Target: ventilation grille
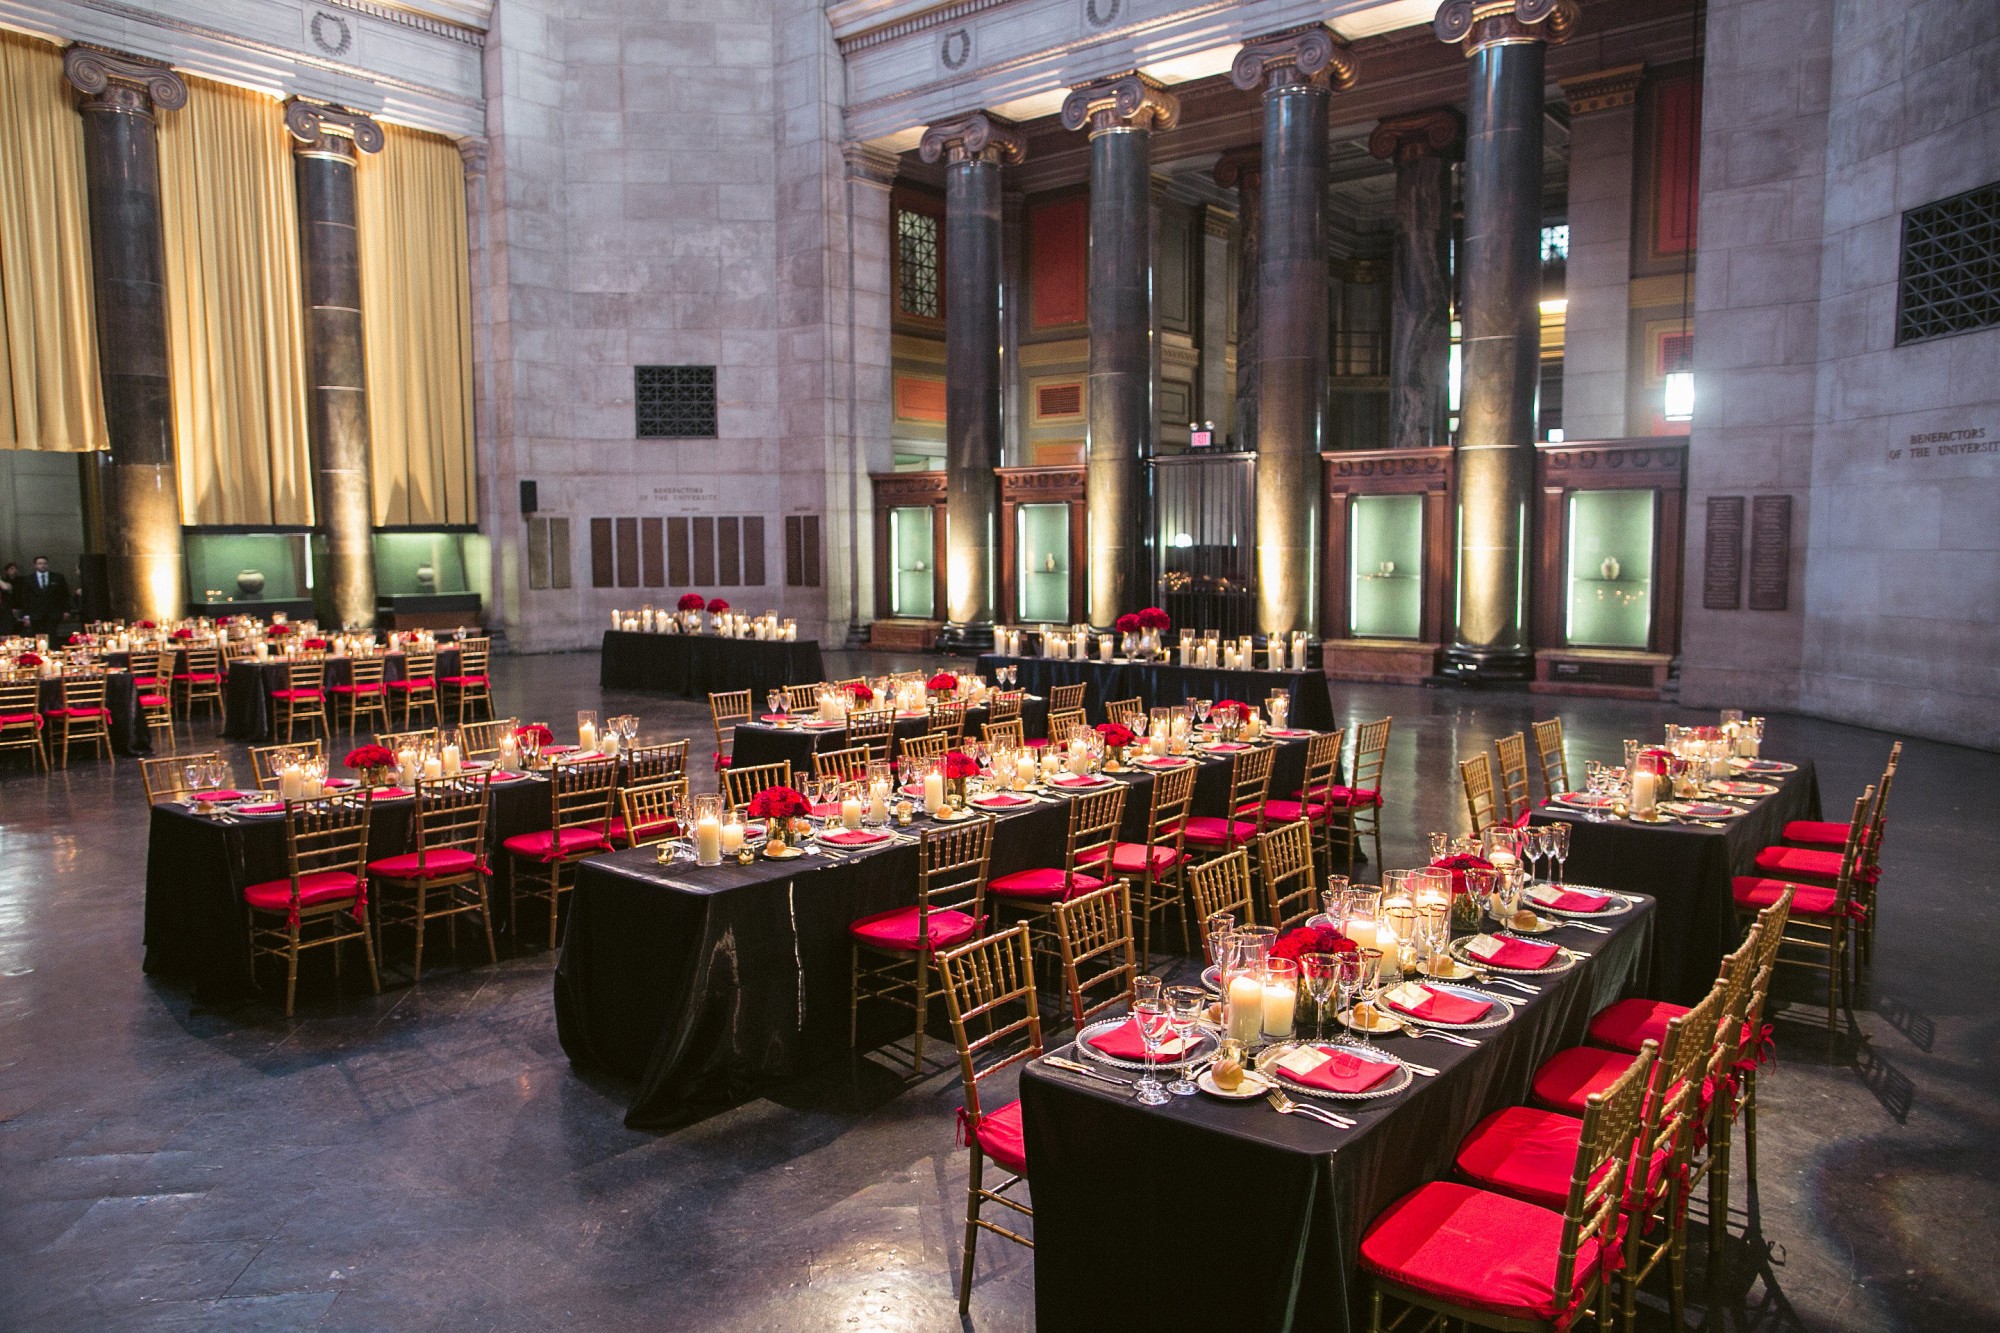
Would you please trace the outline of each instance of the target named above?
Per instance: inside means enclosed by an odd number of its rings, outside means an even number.
[[[1905,212],[1903,219],[1897,338],[1899,344],[1967,332],[2000,323],[2000,181]]]
[[[1036,416],[1043,418],[1072,417],[1080,415],[1082,411],[1082,382],[1067,382],[1042,386],[1037,389]]]
[[[639,438],[715,438],[718,434],[716,394],[716,371],[714,366],[635,366],[635,391],[636,433]]]

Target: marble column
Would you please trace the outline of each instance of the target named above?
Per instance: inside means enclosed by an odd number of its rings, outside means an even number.
[[[1235,409],[1231,437],[1235,449],[1253,452],[1257,446],[1256,413],[1258,381],[1258,233],[1261,222],[1261,144],[1225,150],[1213,168],[1216,182],[1238,192],[1238,239]]]
[[[1516,0],[1510,5],[1449,0],[1438,11],[1433,27],[1440,40],[1465,46],[1469,78],[1461,300],[1461,405],[1456,477],[1460,500],[1458,625],[1444,662],[1445,673],[1470,680],[1518,680],[1533,674],[1533,652],[1526,621],[1529,519],[1534,467],[1533,415],[1539,370],[1540,233],[1543,205],[1544,56],[1546,43],[1562,40],[1576,20],[1573,0]]]
[[[286,104],[285,121],[294,138],[295,174],[301,242],[307,363],[318,522],[326,540],[328,597],[333,620],[345,629],[372,627],[376,614],[372,548],[373,524],[369,425],[367,411],[354,172],[357,151],[379,152],[385,142],[380,128],[366,115],[294,98]]]
[[[1328,255],[1326,229],[1329,105],[1332,88],[1352,88],[1359,74],[1349,50],[1324,26],[1315,25],[1251,41],[1240,50],[1231,68],[1234,85],[1246,91],[1265,83],[1258,283],[1256,535],[1257,539],[1257,628],[1266,634],[1316,629],[1318,505],[1328,386]]]
[[[980,112],[927,128],[919,144],[925,162],[946,161],[945,286],[946,309],[947,617],[941,641],[949,646],[975,648],[990,644],[994,617],[997,481],[1003,441],[1001,363],[1002,166],[1023,161],[1026,141],[1008,122]]]
[[[1569,246],[1564,276],[1565,311],[1562,423],[1567,440],[1613,439],[1629,435],[1628,404],[1631,380],[1629,323],[1633,233],[1636,96],[1644,74],[1643,64],[1632,64],[1561,82],[1570,112],[1568,207]]]
[[[1394,242],[1391,279],[1390,408],[1389,447],[1403,449],[1441,446],[1448,443],[1448,386],[1450,305],[1449,247],[1452,209],[1449,162],[1462,138],[1460,117],[1453,108],[1438,108],[1383,120],[1370,137],[1369,150],[1375,157],[1395,162]]]
[[[181,109],[189,95],[181,77],[162,65],[74,44],[64,54],[64,74],[81,95],[99,364],[109,447],[96,475],[103,501],[104,548],[108,553],[112,613],[120,618],[165,621],[179,617],[184,607],[182,537],[169,383],[156,111]]]
[[[1154,436],[1152,279],[1153,193],[1150,167],[1151,130],[1172,128],[1178,117],[1179,100],[1157,83],[1136,73],[1073,89],[1061,109],[1062,124],[1072,132],[1088,127],[1091,148],[1086,503],[1088,531],[1088,619],[1108,629],[1119,615],[1150,603],[1146,537],[1148,512],[1142,468]]]

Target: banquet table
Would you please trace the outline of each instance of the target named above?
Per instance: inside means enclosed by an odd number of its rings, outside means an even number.
[[[845,726],[826,727],[798,724],[779,726],[756,720],[735,724],[731,764],[740,767],[789,761],[795,773],[812,771],[812,755],[843,747],[846,735]],[[1045,696],[1023,699],[1022,718],[1025,737],[1046,737],[1047,703]],[[923,735],[930,729],[928,712],[899,713],[894,730],[898,738]],[[965,738],[978,740],[989,713],[984,704],[966,709]]]
[[[247,944],[248,914],[241,895],[247,885],[283,878],[287,873],[283,815],[202,815],[177,802],[152,806],[146,862],[144,968],[147,973],[190,983],[197,998],[209,1001],[239,997],[254,989]],[[501,839],[549,827],[549,790],[545,779],[533,775],[490,787],[487,841],[497,871],[489,882],[496,933],[506,924],[507,875],[498,868]],[[369,860],[414,851],[413,797],[375,801],[369,831]]]
[[[1293,726],[1330,731],[1336,723],[1326,678],[1321,671],[1228,670],[1184,667],[1163,661],[1143,662],[1118,659],[1111,663],[985,654],[978,658],[977,672],[991,683],[999,666],[1016,668],[1020,686],[1045,697],[1057,685],[1087,682],[1086,709],[1092,723],[1103,721],[1106,700],[1141,697],[1149,707],[1171,706],[1187,698],[1232,699],[1259,705],[1275,691],[1286,691],[1292,700],[1288,721]]]
[[[1154,1109],[1136,1103],[1129,1092],[1035,1062],[1024,1067],[1020,1088],[1034,1218],[1036,1327],[1046,1333],[1119,1327],[1341,1330],[1366,1327],[1366,1283],[1356,1270],[1359,1241],[1367,1225],[1397,1198],[1430,1180],[1449,1176],[1456,1147],[1487,1113],[1527,1101],[1533,1070],[1556,1051],[1580,1043],[1592,1013],[1629,993],[1645,972],[1656,921],[1655,904],[1642,900],[1606,937],[1575,930],[1557,931],[1556,940],[1589,956],[1563,974],[1530,978],[1544,993],[1515,1000],[1516,1016],[1501,1028],[1477,1031],[1478,1049],[1393,1035],[1376,1044],[1439,1071],[1380,1101],[1319,1102],[1359,1121],[1351,1131],[1275,1112],[1261,1099],[1228,1103],[1201,1093]],[[1049,1053],[1078,1055],[1066,1042]]]
[[[128,670],[106,670],[104,674],[105,688],[105,706],[111,715],[108,725],[113,753],[138,756],[151,754],[150,732],[137,702],[139,692],[134,683],[134,675]],[[38,705],[44,714],[61,707],[61,683],[59,677],[46,677],[39,682]],[[44,738],[53,751],[55,734],[52,727],[44,730]]]
[[[819,642],[725,638],[719,635],[606,631],[603,637],[600,666],[601,688],[661,692],[691,698],[705,698],[711,693],[749,688],[754,704],[761,705],[767,690],[785,685],[818,683],[826,678]]]
[[[902,840],[879,850],[831,859],[822,852],[797,860],[702,868],[687,862],[661,866],[652,848],[591,858],[580,865],[554,984],[559,1038],[574,1065],[618,1075],[638,1085],[625,1123],[640,1130],[670,1127],[695,1108],[732,1105],[772,1081],[848,1051],[850,959],[848,924],[861,916],[914,902],[918,852],[914,841]],[[991,875],[1060,862],[1068,805],[1057,798],[1000,817],[994,834]],[[1227,804],[1229,764],[1208,759],[1197,777],[1194,807],[1198,813],[1217,813]],[[1152,778],[1142,769],[1120,777],[1130,785],[1121,836],[1142,841]],[[1290,791],[1303,780],[1304,740],[1279,745],[1271,789]],[[870,1022],[908,1023],[892,1006],[864,1006],[864,1043]]]
[[[1732,894],[1732,878],[1753,873],[1755,856],[1765,847],[1780,842],[1787,821],[1820,819],[1821,803],[1814,764],[1799,760],[1795,773],[1756,777],[1780,787],[1719,828],[1677,823],[1650,824],[1616,819],[1593,823],[1586,813],[1556,805],[1537,807],[1532,817],[1535,824],[1559,820],[1571,824],[1570,853],[1562,869],[1566,881],[1649,895],[1660,902],[1660,924],[1644,994],[1683,1005],[1697,1002],[1711,987],[1723,957],[1741,941]]]
[[[271,691],[284,687],[287,661],[282,658],[267,659],[237,658],[228,663],[224,688],[224,738],[263,743],[272,740]],[[329,656],[324,659],[326,690],[351,682],[351,659],[344,656]],[[460,652],[455,648],[438,648],[434,672],[438,679],[458,673]],[[398,652],[385,655],[385,680],[394,681],[405,678],[404,654]],[[331,719],[332,704],[329,698],[328,712]]]

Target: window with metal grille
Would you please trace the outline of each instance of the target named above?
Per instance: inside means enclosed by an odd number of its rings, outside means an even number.
[[[636,433],[639,438],[715,438],[718,434],[716,395],[716,370],[714,366],[641,366],[634,366]]]
[[[1903,214],[1897,333],[1898,345],[1965,332],[2000,324],[2000,181],[1907,211]]]
[[[897,244],[898,248],[897,293],[898,308],[905,314],[934,319],[941,318],[940,281],[939,218],[929,213],[899,208],[896,215]]]
[[[1570,227],[1565,223],[1545,226],[1541,229],[1541,260],[1545,264],[1567,261]]]

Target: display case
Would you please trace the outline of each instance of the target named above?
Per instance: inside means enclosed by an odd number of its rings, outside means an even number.
[[[183,540],[190,613],[218,617],[245,614],[268,616],[278,613],[303,618],[313,615],[313,581],[308,549],[309,535],[303,532],[228,532],[185,530]]]
[[[934,508],[930,505],[897,507],[889,511],[891,584],[890,614],[893,618],[927,620],[934,618],[936,561],[935,556]]]
[[[945,605],[946,474],[940,470],[871,474],[874,509],[875,618],[870,631],[871,647],[924,651],[935,645]]]
[[[1451,554],[1450,507],[1454,460],[1448,448],[1323,453],[1325,533],[1321,587],[1321,633],[1328,676],[1340,679],[1410,682],[1432,676],[1449,625]]]
[[[1421,495],[1354,495],[1348,500],[1349,562],[1348,637],[1361,638],[1419,640],[1422,631],[1423,501]]]
[[[469,533],[439,529],[377,532],[373,540],[377,614],[385,629],[476,627],[480,622],[481,600],[471,583],[466,549]]]
[[[1001,537],[999,619],[1008,624],[1070,624],[1089,615],[1084,583],[1086,577],[1084,468],[1074,466],[997,469],[1001,496],[999,527]]]

